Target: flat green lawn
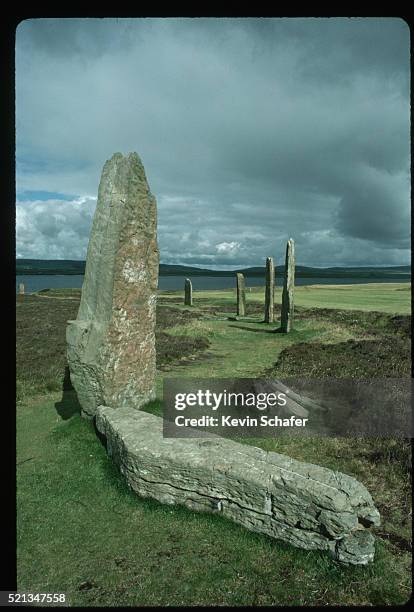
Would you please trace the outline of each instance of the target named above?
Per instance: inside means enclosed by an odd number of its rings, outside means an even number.
[[[371,283],[373,284],[355,285],[319,286],[297,287],[296,292],[296,303],[301,306],[328,308],[334,308],[370,311],[375,311],[400,314],[407,314],[411,312],[411,285],[407,283]]]
[[[62,356],[65,320],[77,306],[62,294],[59,300],[35,298],[20,304],[18,334],[24,350],[21,356],[25,377],[17,412],[17,465],[18,589],[33,592],[66,592],[70,606],[241,605],[261,606],[298,605],[372,605],[405,603],[411,594],[410,509],[411,486],[404,463],[398,460],[399,446],[386,446],[388,456],[374,441],[322,438],[267,439],[244,441],[352,474],[366,485],[382,515],[383,523],[377,531],[376,561],[367,567],[343,567],[325,554],[301,550],[249,531],[216,515],[204,515],[142,499],[131,492],[112,464],[91,423],[80,418],[75,393],[67,388],[57,392],[56,364],[63,364]],[[176,295],[162,293],[159,319],[172,343],[192,347],[187,338],[208,338],[209,347],[166,364],[157,376],[158,396],[162,398],[162,377],[257,377],[271,365],[277,374],[278,358],[299,346],[308,348],[308,357],[318,360],[317,346],[360,341],[372,337],[374,326],[379,337],[388,332],[388,343],[395,338],[386,328],[392,319],[386,315],[365,319],[350,314],[342,321],[340,312],[330,318],[304,310],[296,319],[294,332],[288,335],[272,333],[279,326],[260,323],[259,292],[248,293],[251,314],[240,320],[229,320],[232,292],[195,293],[203,298],[191,311],[199,315],[190,320]],[[393,308],[392,312],[404,312],[410,293],[382,286],[383,295],[375,297],[376,310]],[[317,294],[327,308],[326,295],[332,295],[334,304],[349,299],[348,289],[297,290],[297,297],[313,294],[311,306],[316,307]],[[369,286],[354,289],[357,309],[382,290]],[[43,366],[44,387],[37,386],[40,355]],[[162,400],[152,406],[153,413],[162,413]],[[44,332],[39,322],[49,322]],[[42,315],[35,319],[38,307]]]
[[[385,312],[399,314],[407,314],[411,312],[411,283],[369,283],[367,284],[296,286],[295,291],[295,303],[299,306],[322,308],[333,308]],[[193,292],[195,303],[197,299],[209,299],[218,304],[235,302],[235,290],[227,290],[225,291],[197,291]],[[246,294],[247,302],[264,301],[264,287],[252,287]],[[282,288],[275,288],[275,303],[281,303]],[[178,295],[178,293],[169,292],[170,295]],[[166,292],[160,293],[167,296]]]

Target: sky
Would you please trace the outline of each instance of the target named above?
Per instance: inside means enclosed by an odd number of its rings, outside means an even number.
[[[266,256],[273,256],[277,265],[283,264],[287,238],[295,239],[297,264],[319,266],[402,265],[410,263],[410,45],[408,24],[398,18],[191,18],[75,19],[25,19],[16,30],[16,257],[46,259],[85,259],[102,166],[116,152],[138,152],[158,206],[158,241],[162,263],[193,265],[220,269],[264,265]]]

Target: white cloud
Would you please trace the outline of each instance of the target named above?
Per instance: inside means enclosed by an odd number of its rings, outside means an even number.
[[[54,199],[46,200],[18,201],[16,211],[16,254],[17,258],[62,259],[85,259],[88,241],[94,212],[96,205],[96,197],[81,197],[71,201]]]
[[[217,244],[216,245],[216,251],[221,254],[236,255],[238,252],[241,246],[242,245],[238,242],[232,241],[234,242],[224,242]]]

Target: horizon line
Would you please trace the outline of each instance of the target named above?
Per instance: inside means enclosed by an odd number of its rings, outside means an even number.
[[[381,268],[385,267],[389,268],[406,267],[411,267],[411,263],[405,264],[374,264],[362,265],[354,264],[322,265],[307,265],[296,262],[296,266],[301,266],[307,268],[318,268],[322,269],[331,268]],[[60,259],[46,258],[24,257],[16,257],[16,262],[24,260],[49,261],[60,262],[82,262],[86,263],[86,259]],[[229,264],[230,268],[217,269],[214,271],[235,271],[240,268],[248,269],[251,268],[265,268],[265,264],[261,265],[260,264],[244,265],[240,264],[236,266],[233,264]],[[194,267],[203,270],[211,270],[211,267],[205,267],[201,264],[164,263],[160,261],[159,265],[190,267]],[[282,263],[274,267],[282,267],[286,264]],[[223,264],[210,264],[212,266],[221,265]]]

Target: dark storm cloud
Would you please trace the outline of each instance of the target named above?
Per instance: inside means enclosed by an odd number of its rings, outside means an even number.
[[[401,19],[329,19],[130,19],[30,20],[22,23],[17,30],[17,131],[18,187],[23,190],[42,190],[79,195],[86,202],[96,194],[101,166],[116,151],[139,151],[159,207],[159,240],[163,262],[209,265],[258,265],[268,254],[283,258],[284,242],[291,235],[297,240],[298,262],[318,265],[351,264],[397,264],[409,262],[409,29]],[[26,256],[60,250],[72,258],[85,256],[85,236],[90,229],[92,210],[86,206],[82,226],[67,212],[46,220],[34,212],[40,203],[32,203],[31,215],[37,231],[31,248],[26,226],[18,226],[18,241],[24,242]],[[58,204],[49,201],[49,218]],[[27,202],[20,202],[19,210],[29,210]],[[75,248],[73,235],[79,235],[79,246]]]

